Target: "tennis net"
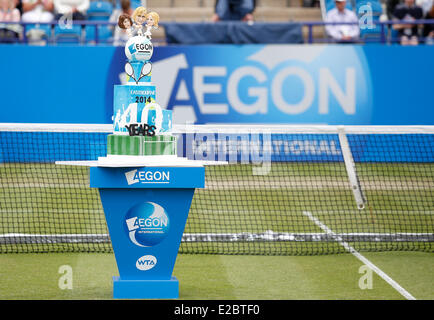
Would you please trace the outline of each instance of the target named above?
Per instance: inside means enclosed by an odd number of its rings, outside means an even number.
[[[434,127],[428,126],[264,126],[199,125],[195,126],[175,126],[174,132],[178,137],[178,154],[195,160],[226,161],[224,165],[207,165],[205,189],[196,189],[179,253],[204,254],[309,255],[347,252],[348,245],[359,251],[412,250],[434,252]],[[111,245],[98,192],[89,187],[89,168],[85,165],[62,165],[58,163],[76,161],[83,164],[106,155],[107,136],[112,130],[111,125],[17,124],[0,124],[0,253],[15,252],[112,252]]]

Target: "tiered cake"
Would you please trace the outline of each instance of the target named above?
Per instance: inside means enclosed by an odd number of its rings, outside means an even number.
[[[127,75],[127,83],[123,85],[116,85],[114,89],[113,134],[108,135],[107,152],[108,157],[113,156],[149,156],[176,155],[176,137],[171,134],[172,128],[172,111],[162,109],[156,102],[156,88],[151,82],[151,74],[152,66],[150,59],[153,53],[153,46],[148,36],[139,35],[130,38],[125,47],[125,51],[128,61],[125,66],[125,71]]]
[[[107,156],[98,158],[97,165],[105,167],[178,166],[188,166],[197,167],[206,163],[177,156],[177,141],[176,136],[172,135],[172,111],[161,108],[156,101],[156,89],[151,80],[152,64],[150,60],[153,53],[153,46],[151,42],[151,31],[158,27],[159,15],[155,12],[149,12],[143,7],[138,7],[131,17],[125,13],[119,17],[118,24],[125,31],[129,38],[125,46],[125,54],[128,60],[125,65],[125,71],[127,75],[127,84],[114,86],[113,133],[107,137]]]

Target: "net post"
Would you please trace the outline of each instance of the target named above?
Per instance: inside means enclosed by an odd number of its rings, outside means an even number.
[[[341,148],[346,170],[351,188],[357,205],[357,209],[361,210],[365,208],[365,198],[363,194],[357,174],[353,158],[344,127],[339,125],[338,130],[338,135]]]

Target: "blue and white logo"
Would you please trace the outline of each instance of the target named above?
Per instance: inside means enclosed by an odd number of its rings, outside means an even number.
[[[125,220],[125,228],[131,241],[136,245],[142,247],[148,247],[156,245],[163,241],[169,232],[170,224],[168,216],[164,208],[156,203],[150,202],[145,202],[133,206],[127,213]]]
[[[352,46],[347,47],[315,45],[311,46],[299,45],[244,45],[241,51],[238,46],[212,47],[198,47],[173,50],[173,55],[153,63],[153,82],[158,89],[158,103],[173,111],[174,123],[277,123],[357,124],[361,122],[369,122],[371,118],[372,100],[371,77],[363,48]]]
[[[163,170],[149,170],[145,168],[143,169],[136,169],[129,171],[125,172],[125,177],[128,185],[139,183],[143,184],[152,183],[166,184],[170,183],[170,171],[162,169]]]
[[[151,269],[157,264],[157,260],[155,256],[151,255],[146,255],[139,258],[136,263],[136,268],[142,271],[145,271]]]
[[[153,54],[153,46],[149,39],[145,37],[140,36],[131,37],[127,42],[125,46],[125,53],[127,57],[130,61],[145,61],[150,60]]]

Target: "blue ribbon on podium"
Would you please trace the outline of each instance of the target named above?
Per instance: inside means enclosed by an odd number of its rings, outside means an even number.
[[[173,299],[179,297],[179,281],[172,274],[181,240],[186,223],[195,188],[204,188],[205,180],[205,169],[202,165],[197,167],[90,167],[90,186],[99,189],[100,196],[120,276],[113,276],[113,297],[117,299]]]

